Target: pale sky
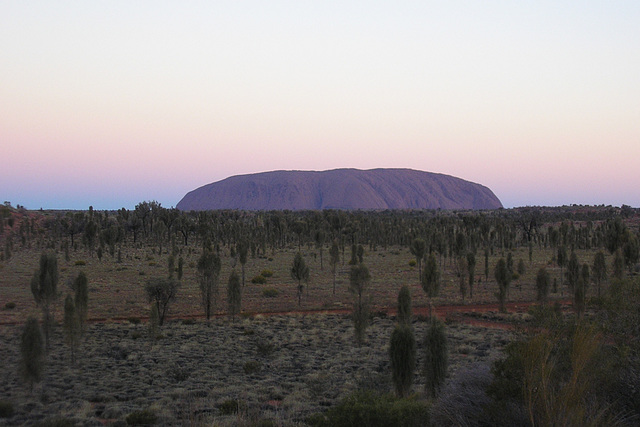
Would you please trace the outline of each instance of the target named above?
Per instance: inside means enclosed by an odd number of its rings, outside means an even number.
[[[384,167],[409,168],[457,176],[490,187],[506,207],[533,205],[603,204],[640,206],[640,1],[360,1],[109,1],[0,1],[0,199],[31,208],[132,209],[139,201],[156,200],[166,207],[175,206],[186,192],[228,176],[273,170],[321,170],[348,167],[364,169]]]

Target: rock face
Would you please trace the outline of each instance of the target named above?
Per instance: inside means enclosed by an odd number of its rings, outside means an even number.
[[[369,170],[347,169],[336,169],[325,171],[277,171],[235,176],[203,186],[186,194],[176,207],[183,211],[228,209],[251,210],[291,210],[354,209],[373,210],[396,209],[497,209],[503,206],[491,190],[484,186],[451,176],[408,169],[375,169]]]

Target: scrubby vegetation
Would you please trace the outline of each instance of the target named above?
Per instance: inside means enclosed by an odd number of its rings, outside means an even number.
[[[310,425],[458,425],[635,425],[639,415],[640,348],[639,211],[630,208],[596,207],[530,208],[484,212],[182,212],[145,201],[132,211],[98,212],[34,212],[6,207],[1,225],[0,295],[5,303],[0,315],[3,392],[2,422],[10,424],[116,422],[133,424]],[[245,269],[250,277],[262,277],[264,283],[245,283]],[[220,303],[219,277],[224,278],[224,303]],[[324,249],[329,255],[329,267],[323,261]]]

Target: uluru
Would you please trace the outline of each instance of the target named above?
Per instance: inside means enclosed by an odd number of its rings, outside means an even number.
[[[208,184],[187,193],[176,207],[182,211],[231,209],[244,210],[314,210],[333,209],[356,210],[414,209],[477,210],[502,208],[502,204],[492,191],[485,186],[448,175],[409,169],[335,169],[324,171],[275,171],[233,176],[220,181]]]

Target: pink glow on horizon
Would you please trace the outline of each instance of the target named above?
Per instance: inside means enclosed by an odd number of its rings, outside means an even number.
[[[0,172],[0,198],[32,208],[106,208],[133,207],[138,201],[156,199],[166,206],[175,205],[188,190],[234,175],[281,169],[322,170],[344,167],[360,168],[399,167],[448,174],[489,186],[507,207],[525,205],[604,204],[640,206],[640,78],[640,4],[624,2],[601,5],[594,1],[575,6],[544,2],[536,6],[520,4],[480,5],[454,1],[443,5],[358,5],[353,3],[313,5],[256,2],[183,6],[162,1],[154,8],[115,1],[106,5],[58,6],[7,3],[0,6],[0,139],[3,154]]]

